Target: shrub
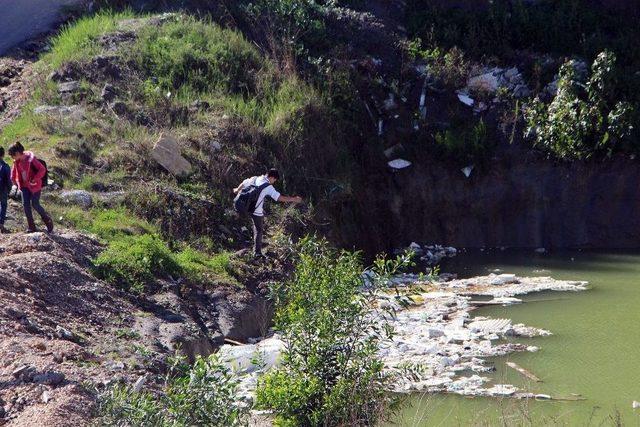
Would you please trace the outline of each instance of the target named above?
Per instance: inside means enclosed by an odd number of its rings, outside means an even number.
[[[151,284],[156,277],[179,274],[183,271],[166,244],[156,235],[147,234],[139,236],[127,236],[118,238],[110,242],[107,248],[96,258],[95,263],[98,276],[110,282],[136,292],[142,292],[146,286]]]
[[[183,427],[197,425],[218,426],[222,427],[243,425],[246,413],[236,402],[237,379],[219,360],[215,354],[205,358],[198,356],[191,367],[187,366],[181,358],[176,359],[165,380],[166,388],[157,396],[147,391],[135,391],[130,387],[118,385],[109,389],[99,396],[99,425],[118,425]]]
[[[612,52],[606,51],[600,54],[593,63],[591,76],[586,83],[577,76],[573,63],[569,61],[562,66],[559,74],[557,94],[551,103],[547,105],[537,98],[525,112],[527,123],[526,134],[532,137],[537,145],[541,146],[560,158],[582,158],[589,157],[597,152],[609,154],[622,148],[633,129],[632,117],[634,113],[634,107],[627,102],[616,100],[618,96],[612,91],[615,84],[615,56]]]
[[[109,389],[100,396],[99,403],[100,420],[97,425],[106,426],[126,425],[137,426],[151,425],[158,426],[162,425],[162,416],[161,409],[154,396],[149,393],[142,393],[134,392],[132,388],[121,385],[115,385]]]
[[[422,42],[419,38],[409,42],[408,50],[411,57],[424,59],[427,63],[428,71],[432,78],[450,88],[458,88],[465,85],[470,71],[470,65],[463,51],[456,47],[447,50],[437,47],[423,49]]]
[[[276,305],[275,326],[282,334],[286,344],[281,367],[267,373],[259,382],[256,397],[258,407],[274,409],[279,425],[331,426],[336,425],[375,425],[391,402],[385,386],[388,380],[382,371],[382,363],[377,357],[378,342],[390,337],[392,332],[379,317],[371,315],[377,287],[367,287],[362,274],[362,267],[358,253],[338,252],[330,248],[326,241],[305,238],[298,246],[298,259],[293,280],[272,288]],[[377,261],[377,271],[394,271],[409,260],[401,259],[394,262]]]
[[[470,162],[482,161],[488,157],[493,147],[488,141],[487,130],[486,125],[482,119],[470,127],[466,124],[457,126],[452,129],[436,133],[435,138],[436,148],[445,156],[456,161],[466,164]]]
[[[257,38],[265,41],[274,56],[284,68],[293,71],[296,59],[304,54],[310,46],[316,46],[327,42],[323,39],[326,34],[323,16],[323,6],[320,2],[313,0],[254,0],[246,8],[247,13],[253,21],[253,29]]]

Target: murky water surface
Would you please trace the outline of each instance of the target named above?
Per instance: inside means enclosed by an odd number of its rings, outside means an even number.
[[[518,340],[541,348],[537,353],[519,353],[495,360],[496,372],[490,375],[494,384],[509,383],[537,393],[571,399],[579,395],[587,399],[582,401],[520,401],[452,396],[420,395],[411,399],[411,407],[403,411],[396,420],[396,425],[428,426],[507,425],[554,425],[585,426],[615,425],[620,421],[622,425],[640,426],[640,409],[632,410],[632,401],[640,401],[640,253],[561,252],[541,255],[531,252],[476,252],[463,254],[443,265],[443,271],[458,273],[459,277],[482,275],[498,270],[523,276],[549,276],[558,279],[590,281],[590,291],[575,293],[539,293],[525,297],[526,304],[507,307],[494,307],[477,310],[474,315],[510,318],[516,323],[520,322],[552,331],[554,336]],[[507,361],[514,361],[544,381],[533,383],[505,365]]]

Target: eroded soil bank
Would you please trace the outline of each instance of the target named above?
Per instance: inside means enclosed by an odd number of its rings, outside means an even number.
[[[270,317],[270,308],[260,293],[260,281],[247,288],[228,286],[183,289],[178,281],[162,280],[156,292],[143,296],[126,293],[94,277],[92,260],[104,247],[92,237],[69,230],[61,230],[51,235],[43,233],[0,235],[0,402],[0,422],[15,426],[49,425],[62,426],[88,425],[93,417],[96,396],[93,392],[115,382],[133,383],[141,376],[149,375],[150,387],[166,367],[166,359],[179,350],[191,358],[198,354],[209,355],[228,337],[239,340],[266,333]]]

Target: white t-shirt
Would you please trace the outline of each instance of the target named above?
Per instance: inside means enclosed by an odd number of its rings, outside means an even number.
[[[281,195],[273,186],[274,185],[269,185],[261,191],[256,204],[256,208],[252,215],[260,216],[264,216],[264,209],[263,211],[264,201],[265,197],[268,196],[275,201],[279,199]],[[269,182],[269,181],[266,175],[250,177],[242,182],[243,188],[253,185],[259,187],[264,184]]]

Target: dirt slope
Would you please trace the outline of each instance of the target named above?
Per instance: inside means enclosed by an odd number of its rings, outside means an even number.
[[[86,425],[92,416],[95,399],[93,392],[114,381],[134,381],[138,376],[149,374],[151,383],[162,374],[166,357],[174,352],[179,345],[188,356],[211,353],[225,335],[241,339],[260,334],[257,305],[261,300],[247,290],[221,288],[209,290],[192,290],[189,295],[181,295],[173,283],[164,283],[161,292],[145,298],[129,295],[99,280],[92,274],[91,260],[101,249],[99,242],[84,234],[64,230],[52,235],[43,233],[2,235],[0,239],[0,385],[0,424],[23,426],[43,425],[48,426]]]

